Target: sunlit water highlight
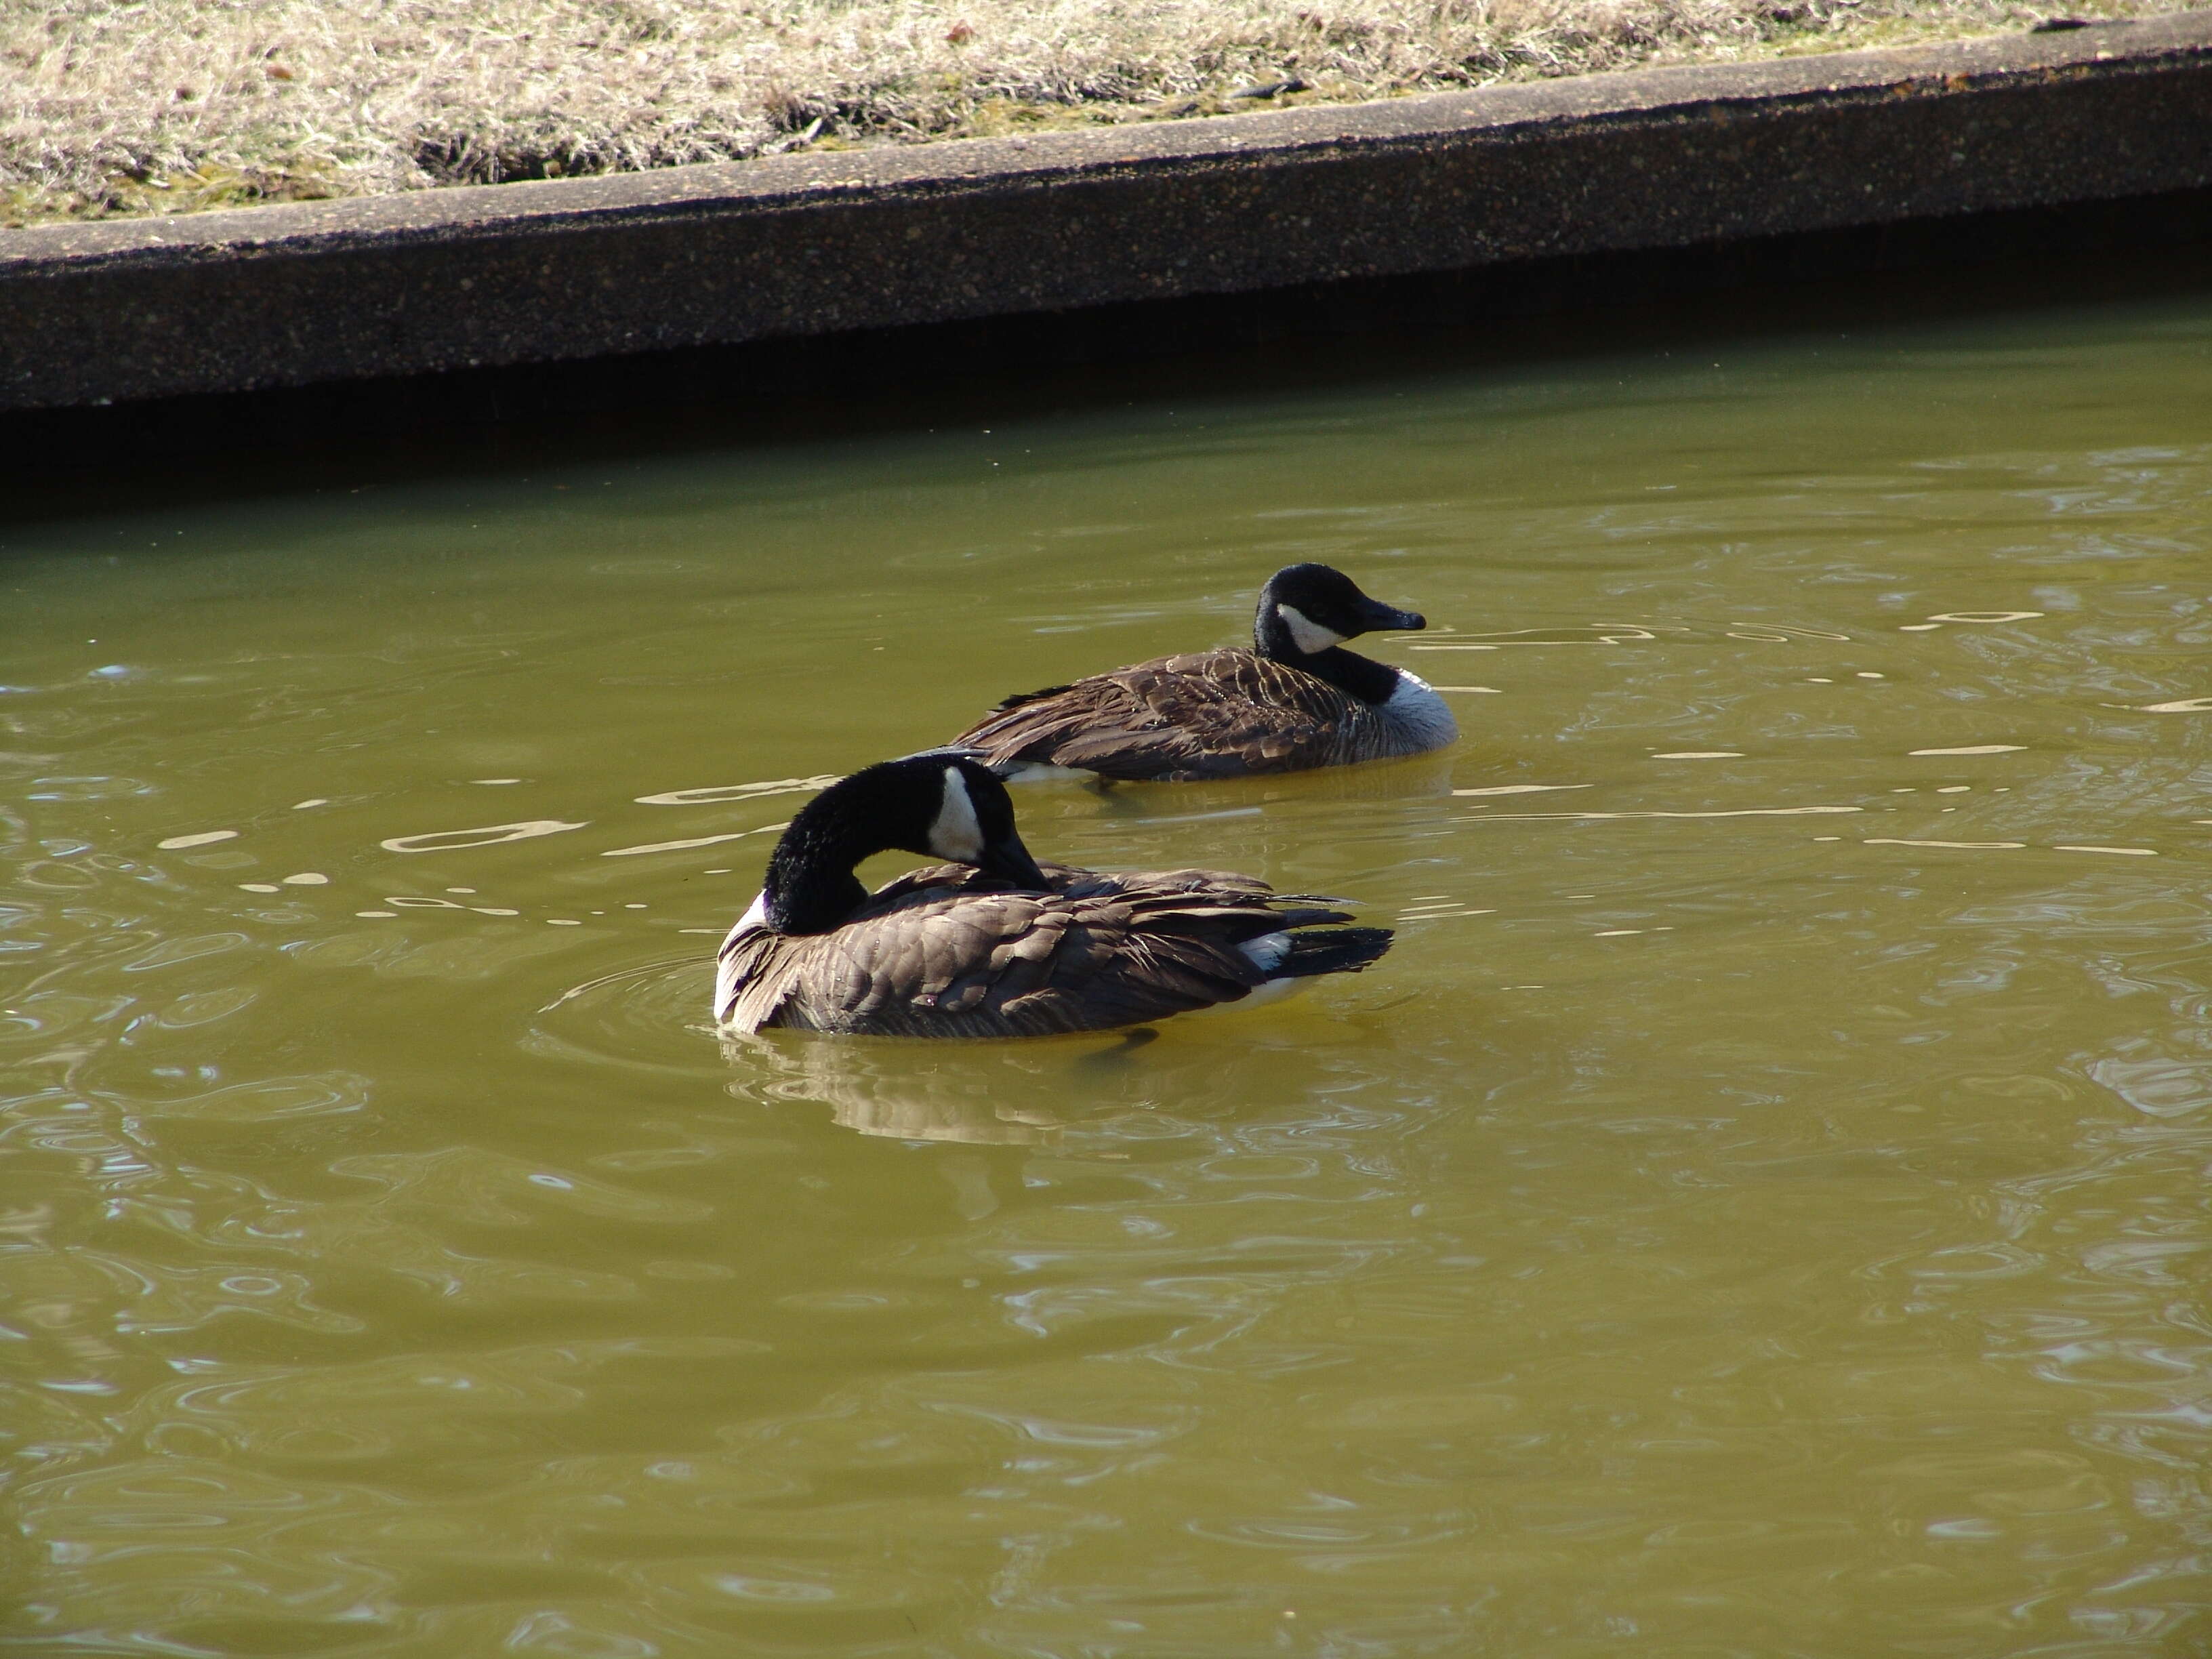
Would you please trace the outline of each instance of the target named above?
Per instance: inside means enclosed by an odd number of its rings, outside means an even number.
[[[6,887],[0,898],[1,1648],[33,1654],[1334,1656],[2185,1656],[2212,1643],[2206,1171],[2212,1160],[2212,309],[2169,301],[1193,399],[914,433],[84,519],[2,534]],[[1374,647],[1448,689],[1468,737],[1445,757],[1281,781],[1018,795],[1038,854],[1099,866],[1209,863],[1359,901],[1400,942],[1376,969],[1261,1014],[1164,1025],[1154,1043],[719,1042],[702,1026],[713,939],[750,897],[774,832],[826,777],[946,737],[1001,694],[1239,634],[1266,573],[1316,557],[1433,621]]]

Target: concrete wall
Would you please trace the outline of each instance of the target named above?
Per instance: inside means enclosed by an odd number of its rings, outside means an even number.
[[[68,406],[748,341],[1820,231],[2202,189],[2212,183],[2212,14],[1957,44],[1724,67],[1656,70],[1404,100],[1022,138],[973,141],[134,221],[0,231],[0,410]]]

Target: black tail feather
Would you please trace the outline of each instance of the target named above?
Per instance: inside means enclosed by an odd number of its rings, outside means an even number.
[[[1382,957],[1389,947],[1394,936],[1390,929],[1370,927],[1340,927],[1322,932],[1292,933],[1290,952],[1274,972],[1279,976],[1297,977],[1337,972],[1358,972]]]
[[[1322,908],[1297,908],[1276,912],[1278,928],[1297,929],[1324,925],[1346,923],[1354,920],[1353,914],[1346,911]]]

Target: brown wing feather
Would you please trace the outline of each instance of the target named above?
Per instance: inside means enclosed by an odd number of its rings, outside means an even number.
[[[994,765],[1027,761],[1091,770],[1108,777],[1133,781],[1186,781],[1297,769],[1339,763],[1357,751],[1358,728],[1375,718],[1363,702],[1317,677],[1242,649],[1170,656],[1090,678],[1054,691],[1009,701],[953,741],[981,750]]]
[[[829,935],[784,937],[757,927],[732,935],[721,955],[736,989],[720,1020],[746,1032],[769,1026],[887,1034],[990,1036],[1041,1035],[1128,1025],[1240,999],[1265,976],[1238,947],[1244,940],[1290,926],[1263,882],[1199,870],[1114,875],[1048,866],[1054,892],[1018,892],[967,866],[913,872],[884,885],[848,924]]]

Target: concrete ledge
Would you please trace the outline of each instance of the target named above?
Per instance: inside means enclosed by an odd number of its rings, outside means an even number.
[[[2154,195],[2212,185],[2212,13],[2037,35],[1729,67],[1656,70],[1375,103],[1012,139],[982,140],[136,221],[0,231],[0,409],[34,409],[623,354],[1765,237]]]

